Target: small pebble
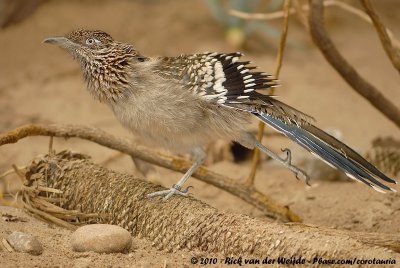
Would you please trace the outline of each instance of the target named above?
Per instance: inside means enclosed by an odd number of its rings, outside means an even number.
[[[7,241],[14,250],[18,252],[23,252],[28,253],[32,255],[38,255],[42,254],[43,250],[43,248],[39,241],[33,235],[21,232],[12,232],[6,239]]]
[[[132,239],[130,233],[126,230],[121,227],[115,225],[101,224],[90,224],[79,228],[72,234],[71,238],[72,250],[79,252],[84,252],[93,251],[99,253],[110,253],[127,252],[131,246]]]

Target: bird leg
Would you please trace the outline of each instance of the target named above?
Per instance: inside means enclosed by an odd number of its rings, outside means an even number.
[[[260,143],[261,142],[255,141],[255,146],[261,151],[269,156],[273,159],[279,162],[290,170],[294,173],[297,179],[300,179],[299,175],[300,176],[304,179],[307,185],[311,185],[309,183],[310,177],[303,171],[291,163],[292,158],[291,157],[291,152],[288,148],[282,149],[282,151],[287,153],[286,158],[282,158],[277,155]]]
[[[199,148],[198,148],[194,150],[194,158],[195,162],[193,164],[180,180],[169,189],[148,194],[147,197],[150,198],[158,196],[164,196],[163,200],[165,201],[167,200],[174,195],[178,195],[187,196],[189,195],[188,189],[193,186],[188,186],[185,190],[181,190],[183,185],[191,176],[202,164],[205,160],[206,154],[203,149]]]

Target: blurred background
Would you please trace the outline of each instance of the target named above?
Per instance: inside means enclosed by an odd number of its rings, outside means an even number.
[[[118,0],[83,1],[75,0],[40,1],[36,0],[0,0],[0,131],[4,132],[28,123],[66,123],[92,125],[118,136],[129,138],[131,134],[122,128],[107,107],[93,100],[86,90],[77,64],[65,53],[56,47],[42,44],[44,37],[65,34],[76,28],[100,29],[106,31],[117,40],[132,43],[142,54],[151,56],[162,55],[166,56],[209,51],[225,52],[240,51],[245,54],[244,59],[250,60],[264,72],[274,73],[282,24],[282,18],[265,21],[245,20],[230,16],[227,11],[234,9],[246,12],[269,13],[281,10],[282,0],[190,0]],[[309,34],[295,15],[291,15],[287,40],[280,79],[282,85],[275,92],[281,100],[316,118],[319,127],[337,132],[347,144],[364,154],[371,150],[373,140],[379,137],[400,138],[400,130],[353,90],[326,61],[312,41]],[[397,194],[381,195],[362,185],[344,180],[312,180],[312,187],[306,187],[304,182],[296,180],[290,172],[277,165],[264,161],[257,172],[256,187],[282,204],[289,206],[308,223],[365,231],[400,232],[400,226],[392,223],[400,221],[400,202]],[[337,47],[347,60],[370,82],[399,107],[400,103],[400,76],[391,64],[383,49],[373,26],[356,16],[336,7],[327,7],[325,13],[327,29]],[[0,147],[0,173],[10,169],[11,165],[24,166],[37,155],[47,152],[48,138],[35,137],[25,139],[15,144]],[[86,141],[55,139],[54,148],[59,151],[67,148],[91,155],[96,163],[107,163],[107,167],[129,173],[135,172],[131,159],[126,155],[109,162],[115,152]],[[194,195],[217,208],[262,217],[259,211],[235,197],[204,183],[191,179],[190,184],[195,186]],[[400,36],[400,2],[396,0],[371,1],[386,26],[393,31],[394,36]],[[250,171],[250,160],[234,163],[227,157],[216,157],[209,161],[210,168],[231,177],[244,180]],[[157,167],[152,176],[153,181],[169,186],[182,175]],[[286,139],[274,136],[265,138],[264,143],[276,152],[285,147],[294,148]],[[19,186],[15,174],[0,181],[0,192],[15,191]],[[305,152],[295,149],[298,163],[309,161]],[[359,1],[349,1],[344,2],[362,10]],[[250,129],[256,132],[258,123],[254,122]],[[273,133],[268,127],[265,133]],[[225,150],[223,145],[216,150]]]

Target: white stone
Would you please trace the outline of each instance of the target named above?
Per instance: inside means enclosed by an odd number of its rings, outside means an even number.
[[[130,233],[126,230],[121,227],[115,225],[101,224],[90,224],[79,228],[72,234],[71,239],[71,244],[74,251],[82,252],[86,252],[91,251],[99,253],[110,253],[127,252],[131,246],[132,238]]]

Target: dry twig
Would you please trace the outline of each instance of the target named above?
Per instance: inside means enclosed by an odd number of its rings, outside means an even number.
[[[309,15],[310,33],[314,42],[321,51],[327,60],[351,87],[367,100],[390,120],[400,128],[400,111],[397,107],[372,85],[363,78],[358,73],[346,60],[339,52],[329,37],[324,27],[323,20],[323,14],[324,8],[323,1],[319,0],[310,0],[310,10]]]
[[[283,22],[281,36],[277,55],[275,71],[274,75],[276,79],[278,79],[282,64],[287,35],[288,31],[288,27],[290,8],[290,0],[286,0],[283,4],[284,21]],[[247,185],[253,185],[260,157],[260,151],[255,148],[253,157],[252,162],[251,170],[246,182]],[[265,125],[262,121],[259,124],[258,134],[257,137],[260,142],[262,141]],[[272,88],[269,94],[274,95],[274,88]]]
[[[0,146],[5,144],[14,143],[23,138],[30,136],[49,136],[70,138],[71,137],[76,137],[88,140],[118,151],[125,153],[135,158],[172,170],[183,173],[187,171],[192,164],[184,159],[159,153],[143,146],[133,144],[123,139],[115,137],[97,128],[85,126],[57,124],[51,125],[30,124],[16,129],[0,136]],[[288,208],[278,204],[262,193],[258,191],[251,186],[244,185],[232,179],[209,170],[202,166],[193,174],[193,177],[226,191],[238,197],[259,209],[266,215],[286,221],[300,221],[300,217],[295,214]]]

